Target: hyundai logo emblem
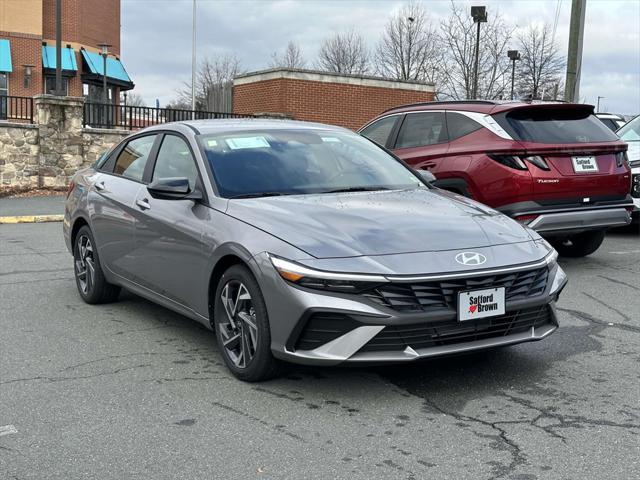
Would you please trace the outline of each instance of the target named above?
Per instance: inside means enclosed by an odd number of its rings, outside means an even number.
[[[484,264],[487,260],[484,255],[476,252],[463,252],[456,255],[455,260],[459,263],[466,266],[476,266]]]

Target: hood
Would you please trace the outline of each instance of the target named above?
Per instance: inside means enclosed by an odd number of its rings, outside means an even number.
[[[529,241],[533,238],[518,223],[487,207],[457,195],[442,191],[422,188],[411,190],[288,196],[229,200],[227,214],[273,235],[316,258],[348,257],[475,248]]]

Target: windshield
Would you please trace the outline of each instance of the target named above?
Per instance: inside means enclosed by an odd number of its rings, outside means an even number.
[[[220,195],[226,198],[277,195],[416,188],[426,186],[416,175],[386,152],[369,141],[353,133],[302,129],[294,130],[274,129],[270,130],[232,132],[200,136],[200,141],[211,168]]]
[[[629,142],[640,141],[640,116],[638,116],[617,131],[618,136],[624,141]]]
[[[534,108],[518,109],[494,116],[497,121],[514,139],[528,142],[552,144],[563,144],[601,142],[609,142],[618,140],[617,136],[586,108],[560,108],[556,109],[548,108]]]

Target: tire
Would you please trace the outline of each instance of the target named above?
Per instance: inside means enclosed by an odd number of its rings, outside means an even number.
[[[218,345],[222,356],[228,368],[238,379],[248,382],[256,382],[266,380],[280,374],[282,363],[273,357],[271,350],[270,327],[266,306],[259,285],[248,268],[243,265],[233,265],[223,273],[216,289],[214,308],[214,328]]]
[[[597,250],[601,245],[604,239],[606,231],[604,230],[595,230],[573,235],[563,240],[555,240],[551,242],[560,255],[566,257],[583,257],[591,254]]]
[[[75,237],[73,250],[74,264],[74,274],[79,294],[86,303],[91,304],[99,304],[112,302],[116,300],[121,290],[118,286],[108,283],[105,278],[101,266],[94,238],[89,227],[85,225],[79,229]]]

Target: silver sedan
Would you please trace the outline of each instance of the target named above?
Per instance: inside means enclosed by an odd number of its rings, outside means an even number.
[[[431,174],[414,171],[377,145],[345,129],[319,124],[271,120],[216,120],[157,125],[129,136],[92,166],[77,173],[73,178],[65,208],[64,235],[73,259],[79,293],[88,304],[115,301],[122,287],[191,318],[214,330],[219,348],[229,369],[240,379],[257,382],[275,375],[284,361],[320,365],[412,362],[424,358],[543,339],[558,328],[554,305],[567,280],[552,247],[536,233],[488,207],[430,185]]]

